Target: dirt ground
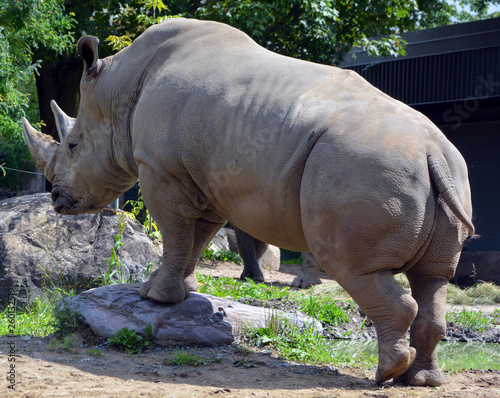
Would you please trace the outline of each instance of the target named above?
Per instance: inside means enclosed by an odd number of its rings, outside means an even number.
[[[152,348],[138,355],[128,355],[105,346],[98,351],[96,347],[77,344],[69,349],[51,346],[52,337],[40,338],[20,337],[12,338],[0,336],[0,397],[164,397],[216,397],[220,398],[241,397],[303,397],[307,398],[340,397],[500,397],[500,371],[471,371],[445,374],[446,384],[439,388],[415,387],[388,384],[379,386],[374,383],[374,372],[352,368],[340,369],[324,366],[305,365],[277,359],[265,352],[256,350],[249,353],[234,346],[190,349],[208,363],[201,366],[173,366],[162,363],[171,352],[171,348]],[[266,280],[289,285],[299,269],[293,266],[283,266],[280,272],[266,272]],[[213,275],[238,276],[242,268],[227,263],[214,266],[206,264],[199,271]],[[8,388],[10,383],[6,377],[15,378],[15,391]],[[15,352],[15,362],[10,360],[9,352]]]

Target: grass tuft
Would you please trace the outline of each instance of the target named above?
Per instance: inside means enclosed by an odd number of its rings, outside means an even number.
[[[281,288],[266,285],[263,283],[256,284],[253,280],[247,278],[246,282],[242,282],[232,278],[223,277],[215,278],[211,276],[198,274],[197,277],[200,284],[199,292],[223,298],[230,297],[234,299],[247,298],[251,298],[260,300],[287,299],[289,298],[289,287]]]
[[[175,350],[174,352],[168,355],[162,363],[169,366],[203,366],[208,364],[208,360],[196,354],[189,351],[183,350]],[[209,362],[213,362],[217,360],[214,359]]]

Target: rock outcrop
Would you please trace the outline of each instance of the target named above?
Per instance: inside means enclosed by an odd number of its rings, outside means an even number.
[[[49,192],[4,199],[0,201],[0,307],[5,307],[9,288],[13,288],[21,301],[39,296],[43,287],[52,288],[62,282],[66,286],[74,286],[75,290],[95,285],[109,269],[109,261],[118,231],[119,212],[106,210],[99,213],[67,216],[58,214],[54,211]],[[141,225],[125,217],[126,226],[123,235],[123,253],[124,275],[131,280],[139,282],[144,280],[148,264],[159,265],[161,252],[146,235]]]
[[[144,335],[147,324],[152,326],[152,340],[159,345],[206,346],[214,346],[233,343],[237,332],[237,328],[249,325],[260,327],[269,326],[271,318],[282,317],[301,327],[313,327],[321,331],[321,324],[298,312],[289,313],[252,306],[199,293],[193,293],[183,302],[176,304],[163,304],[142,298],[138,292],[139,284],[115,284],[92,289],[84,292],[77,296],[66,299],[62,305],[71,310],[80,314],[84,323],[88,324],[94,333],[107,339],[124,327],[135,330],[137,334]]]

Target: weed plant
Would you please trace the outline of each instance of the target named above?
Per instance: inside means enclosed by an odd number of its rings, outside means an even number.
[[[135,220],[141,220],[144,227],[148,236],[154,240],[161,240],[161,233],[156,223],[149,212],[144,203],[142,195],[140,188],[139,189],[139,196],[137,200],[128,200],[124,206],[128,204],[131,208],[130,212],[126,212]]]
[[[80,329],[82,317],[80,313],[76,310],[76,305],[72,304],[65,300],[61,300],[60,302],[56,304],[52,310],[52,320],[51,324],[58,333],[65,335],[76,332]]]
[[[69,352],[73,352],[73,353],[77,351],[78,347],[80,347],[80,342],[74,333],[71,333],[59,339],[56,338],[52,339],[48,345],[49,348],[56,350],[64,350]]]
[[[208,260],[213,261],[218,261],[231,262],[236,264],[243,265],[243,260],[240,255],[228,250],[229,251],[221,250],[217,250],[211,242],[204,250],[201,257]]]
[[[479,332],[485,331],[492,322],[492,317],[489,316],[481,311],[478,311],[464,308],[459,312],[451,312],[446,315],[446,319],[449,323],[450,321],[468,328],[474,331]]]
[[[314,286],[309,290],[309,295],[300,299],[300,310],[305,313],[325,324],[333,326],[338,326],[343,323],[349,321],[349,317],[342,308],[337,305],[338,301],[333,299],[330,297],[315,297],[314,292]]]
[[[106,273],[103,273],[102,285],[107,285],[115,283],[129,283],[131,277],[129,269],[123,262],[123,235],[127,224],[125,213],[121,213],[118,222],[119,233],[115,236],[115,242],[112,251],[111,257],[104,260],[102,264],[108,264]]]
[[[144,332],[145,336],[143,337],[139,335],[133,330],[126,327],[122,328],[109,339],[108,338],[108,342],[112,345],[131,354],[139,354],[143,352],[144,347],[154,346],[152,339],[152,329],[151,325],[147,325]]]

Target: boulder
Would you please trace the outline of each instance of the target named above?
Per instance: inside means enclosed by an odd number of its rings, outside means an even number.
[[[321,284],[321,268],[317,260],[313,254],[309,252],[301,252],[302,258],[302,265],[300,274],[296,277],[294,279],[292,283],[292,287],[298,287],[304,289],[310,288],[311,286]]]
[[[110,258],[118,230],[119,212],[108,210],[95,214],[74,215],[68,216],[58,214],[54,211],[49,193],[38,193],[0,200],[0,307],[6,306],[9,288],[13,288],[21,301],[40,296],[42,287],[52,288],[60,283],[78,288],[95,285],[109,269],[109,262],[104,260]],[[130,280],[140,282],[146,279],[145,274],[149,264],[159,265],[161,257],[161,250],[157,249],[145,233],[143,226],[125,217],[126,224],[123,236],[123,263],[126,267],[124,274],[130,274]]]
[[[280,250],[278,247],[268,244],[267,248],[264,252],[258,259],[259,265],[262,271],[263,270],[279,271],[281,260],[281,255]]]
[[[230,250],[230,248],[228,240],[227,232],[225,228],[221,228],[214,237],[211,242],[215,251],[226,251]]]
[[[94,333],[108,339],[124,327],[135,330],[137,334],[143,335],[148,324],[152,326],[152,338],[155,343],[162,345],[203,346],[213,346],[233,343],[237,329],[249,325],[260,327],[268,326],[271,317],[282,316],[302,328],[313,327],[321,331],[321,324],[298,312],[290,313],[251,306],[199,293],[193,293],[183,302],[176,304],[163,304],[142,298],[138,292],[139,284],[113,284],[86,291],[77,296],[65,299],[62,305],[80,314],[84,323],[88,324]]]

